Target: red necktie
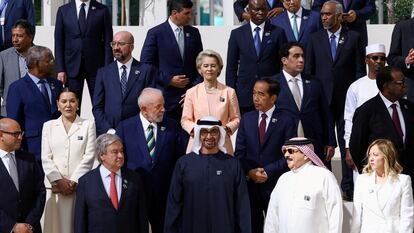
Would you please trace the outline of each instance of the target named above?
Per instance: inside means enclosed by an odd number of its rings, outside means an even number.
[[[266,124],[266,120],[267,116],[264,112],[261,116],[261,120],[259,126],[259,134],[260,144],[263,145],[265,140]]]
[[[401,138],[402,140],[403,138],[403,134],[401,126],[399,117],[398,112],[396,108],[396,104],[392,104],[391,107],[393,111],[392,112],[392,120],[397,131],[397,132]]]
[[[110,188],[110,198],[113,205],[115,209],[118,209],[118,197],[116,187],[116,174],[113,172],[111,172],[110,177],[111,175]]]

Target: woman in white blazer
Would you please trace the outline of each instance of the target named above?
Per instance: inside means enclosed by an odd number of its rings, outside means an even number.
[[[378,139],[369,146],[367,154],[368,160],[368,164],[363,168],[363,173],[357,177],[354,190],[354,205],[351,229],[351,233],[413,233],[414,225],[414,213],[413,196],[410,176],[401,174],[402,168],[397,159],[397,153],[395,148],[391,141],[384,139]]]
[[[76,186],[79,178],[91,169],[94,161],[95,151],[95,144],[96,134],[94,121],[83,119],[76,114],[78,108],[79,102],[75,92],[65,88],[59,96],[57,102],[58,108],[62,115],[58,119],[49,121],[44,124],[42,134],[42,163],[45,174],[45,185],[47,189],[47,193],[44,216],[44,233],[74,233],[74,206]]]

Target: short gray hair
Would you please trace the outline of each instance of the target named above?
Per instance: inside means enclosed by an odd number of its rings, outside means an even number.
[[[163,97],[162,91],[158,89],[149,87],[142,89],[141,93],[138,98],[138,104],[139,108],[141,108],[152,101],[154,99],[152,98],[154,95],[158,95],[162,97]]]
[[[341,3],[335,0],[330,0],[326,1],[323,5],[330,4],[334,4],[336,8],[336,12],[335,12],[336,14],[343,13],[343,7]]]
[[[204,57],[208,57],[215,58],[219,67],[219,74],[218,74],[219,76],[223,67],[223,62],[222,58],[219,53],[216,52],[212,50],[208,49],[205,50],[200,52],[197,57],[196,60],[196,65],[197,69],[201,69],[200,68],[202,64],[202,61]]]
[[[49,48],[42,46],[33,46],[28,49],[26,59],[26,63],[28,68],[33,68],[34,65],[41,61],[45,61],[44,60],[49,54],[53,59],[53,54],[51,50]]]
[[[122,140],[118,136],[114,134],[110,134],[106,133],[99,136],[96,140],[96,155],[99,162],[100,163],[102,163],[100,156],[106,153],[106,148],[110,145],[118,141],[122,143]]]

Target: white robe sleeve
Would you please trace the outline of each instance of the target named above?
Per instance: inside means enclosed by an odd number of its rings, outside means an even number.
[[[272,192],[266,216],[264,227],[264,233],[278,233],[279,231],[279,227],[278,204],[277,195],[279,187],[278,188],[280,180],[279,181]]]
[[[328,233],[342,233],[343,211],[342,195],[336,180],[333,174],[330,172],[325,181],[324,189],[325,206],[328,219],[329,229]]]

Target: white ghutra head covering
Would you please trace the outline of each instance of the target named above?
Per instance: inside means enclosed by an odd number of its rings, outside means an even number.
[[[210,129],[214,127],[218,127],[220,131],[220,138],[218,143],[218,147],[221,152],[227,153],[226,148],[225,150],[224,145],[226,133],[225,129],[220,125],[222,125],[221,121],[211,116],[207,116],[197,120],[197,124],[194,128],[194,140],[192,148],[192,151],[198,155],[201,148],[200,133],[201,128],[202,129]]]

